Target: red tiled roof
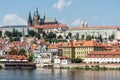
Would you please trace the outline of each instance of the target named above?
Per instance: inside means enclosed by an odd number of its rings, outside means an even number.
[[[71,59],[69,57],[65,56],[58,56],[59,59]]]
[[[7,59],[20,60],[28,60],[28,58],[24,56],[20,55],[5,55],[6,60]]]
[[[71,30],[78,30],[91,29],[97,28],[102,29],[112,29],[110,28],[114,29],[115,28],[119,30],[120,28],[120,26],[89,26],[87,27],[73,27],[68,29]]]
[[[89,52],[91,53],[87,54],[86,58],[120,58],[120,51],[92,51],[94,52]]]
[[[63,47],[74,47],[87,46],[92,46],[105,47],[109,45],[103,45],[103,44],[93,40],[89,40],[91,41],[70,41],[64,44]]]
[[[31,26],[31,27],[36,28],[48,29],[61,28],[68,28],[66,24],[44,24],[46,25],[42,25],[38,26],[40,25],[35,26]]]
[[[48,48],[58,48],[58,44],[50,44],[49,43]]]

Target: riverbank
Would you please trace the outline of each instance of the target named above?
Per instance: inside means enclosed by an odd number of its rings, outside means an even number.
[[[74,69],[87,70],[120,70],[120,64],[89,64],[82,63],[78,64],[74,64],[62,65],[58,65],[54,66],[54,68],[67,69]]]

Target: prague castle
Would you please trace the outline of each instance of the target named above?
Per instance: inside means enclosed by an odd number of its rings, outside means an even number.
[[[36,32],[55,32],[60,33],[66,31],[68,28],[66,24],[62,24],[57,21],[56,18],[46,18],[45,14],[42,18],[39,14],[38,9],[37,7],[36,10],[34,13],[33,19],[31,16],[31,13],[29,12],[28,20],[28,24],[27,24],[29,28],[34,28],[34,29],[38,31]],[[63,35],[62,33],[61,35]]]
[[[43,18],[39,15],[38,8],[36,8],[36,12],[35,10],[33,18],[32,20],[31,13],[29,11],[28,22],[28,26],[42,25],[47,24],[58,24],[58,21],[54,18],[46,18],[44,14]]]

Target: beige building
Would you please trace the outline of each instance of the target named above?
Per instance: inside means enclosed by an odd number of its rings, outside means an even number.
[[[66,56],[70,58],[80,58],[84,60],[86,55],[90,52],[95,51],[102,51],[106,50],[106,47],[110,47],[106,44],[103,44],[93,40],[89,41],[70,41],[66,43],[64,43],[63,47],[62,45],[63,50],[62,48],[63,56]]]

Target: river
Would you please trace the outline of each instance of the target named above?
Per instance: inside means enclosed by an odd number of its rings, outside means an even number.
[[[43,69],[27,70],[7,70],[3,69],[1,70],[0,71],[0,80],[120,80],[120,71],[112,70],[100,71],[82,70],[75,70],[59,69]]]

